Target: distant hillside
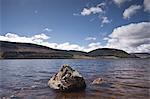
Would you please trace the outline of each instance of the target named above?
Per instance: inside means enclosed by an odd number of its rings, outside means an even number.
[[[71,58],[74,56],[71,54],[67,53],[67,51],[53,49],[51,48],[39,45],[27,43],[20,43],[12,42],[0,41],[0,52],[1,58],[12,58],[10,59],[15,58]]]
[[[0,41],[0,58],[3,59],[35,59],[47,59],[45,58],[52,59],[65,59],[82,58],[90,59],[101,58],[136,58],[136,56],[132,54],[132,55],[127,53],[124,51],[116,49],[110,49],[106,48],[98,49],[92,51],[88,53],[86,52],[70,50],[70,51],[54,49],[47,47],[39,45],[27,43],[18,43],[14,42]]]
[[[136,58],[136,56],[134,55],[132,55],[122,50],[114,49],[107,48],[103,48],[101,49],[97,49],[92,51],[88,53],[89,56],[96,57],[107,57],[105,56],[109,57],[107,56],[111,57],[115,57],[113,56],[120,58]]]
[[[131,53],[132,55],[136,55],[137,57],[144,58],[150,58],[150,53]]]

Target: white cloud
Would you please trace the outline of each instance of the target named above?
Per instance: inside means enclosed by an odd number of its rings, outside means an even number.
[[[124,10],[126,11],[123,12],[123,18],[125,19],[127,19],[132,18],[130,17],[137,13],[138,10],[142,8],[140,5],[132,5],[128,8]]]
[[[103,7],[107,5],[105,4],[107,3],[103,2],[97,5],[99,7]]]
[[[108,17],[105,16],[105,12],[106,4],[107,3],[103,2],[99,4],[98,4],[94,7],[87,8],[83,8],[82,12],[81,13],[82,16],[87,16],[93,14],[98,14],[98,18],[99,18],[101,22],[101,26],[102,28],[104,24],[107,24],[111,22],[108,18]],[[91,22],[96,19],[94,18],[93,18],[89,20],[91,21],[89,22]],[[75,13],[75,15],[76,15],[76,14]]]
[[[149,11],[150,13],[150,0],[144,0],[144,9],[145,11]]]
[[[102,23],[110,23],[112,21],[108,20],[108,17],[102,17]]]
[[[82,47],[76,44],[71,44],[68,42],[64,42],[66,43],[58,44],[57,45],[56,49],[70,50],[79,50],[81,51],[85,48],[83,47]]]
[[[81,11],[81,15],[86,16],[92,14],[96,14],[104,11],[100,8],[98,7],[90,7],[92,8],[87,9],[89,8],[84,8],[82,12]]]
[[[75,44],[71,44],[68,42],[66,42],[61,44],[53,43],[49,43],[45,45],[48,46],[49,44],[49,47],[57,49],[68,50],[75,50],[88,52],[99,48],[102,48],[103,46],[102,47],[100,42],[92,43],[91,43],[87,46],[82,46]]]
[[[40,43],[44,41],[42,40],[46,40],[50,38],[51,37],[49,37],[46,35],[42,33],[42,34],[35,35],[31,37],[31,40],[35,42]]]
[[[51,48],[65,50],[74,50],[83,51],[84,49],[85,48],[76,44],[70,44],[69,42],[61,43],[62,44],[54,43],[46,42],[42,42],[42,44],[40,44]]]
[[[50,32],[53,30],[51,29],[50,29],[46,27],[46,28],[43,29],[43,31]]]
[[[2,41],[6,41],[17,42],[30,43],[39,44],[45,40],[50,39],[48,38],[51,38],[46,35],[42,33],[37,35],[35,35],[31,37],[21,36],[16,35],[18,34],[12,33],[8,33],[4,36],[1,36],[0,34],[0,40]]]
[[[150,52],[150,22],[142,22],[140,23],[134,23],[127,25],[115,28],[112,33],[108,38],[106,38],[104,39],[108,41],[106,46],[104,47],[116,48],[124,50],[128,52]]]
[[[94,42],[96,43],[91,43],[87,46],[89,47],[84,48],[84,51],[88,52],[99,48],[102,48],[103,46],[102,47],[100,42]]]
[[[82,16],[78,13],[73,13],[73,16]]]
[[[9,38],[18,38],[19,36],[17,34],[7,33],[5,36]]]
[[[113,0],[115,4],[119,5],[119,6],[129,0]]]
[[[104,12],[102,8],[104,5],[105,7],[105,3],[101,3],[96,6],[97,7],[84,8],[83,9],[81,13],[81,15],[86,16],[93,14],[104,13]]]
[[[47,46],[51,48],[57,49],[68,50],[75,50],[88,52],[93,50],[96,49],[104,47],[100,45],[102,44],[100,42],[92,43],[91,43],[87,46],[81,46],[77,44],[70,44],[69,42],[61,43],[62,44],[55,43],[43,42],[42,45]]]
[[[42,33],[41,34],[35,35],[31,38],[38,39],[44,39],[45,40],[50,38],[46,35]]]
[[[101,20],[101,26],[102,28],[104,24],[112,23],[110,22],[112,21],[107,18],[109,17],[104,16],[102,17],[101,18],[102,22]]]
[[[97,40],[96,39],[96,37],[88,37],[84,39],[90,41],[92,40],[93,41]]]

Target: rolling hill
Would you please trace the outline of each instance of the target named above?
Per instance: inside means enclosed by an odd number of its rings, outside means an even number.
[[[124,51],[116,49],[105,48],[97,49],[87,53],[88,52],[86,52],[71,50],[70,51],[64,50],[53,49],[48,47],[34,44],[28,43],[22,43],[12,42],[4,41],[0,41],[0,59],[73,59],[77,58],[77,59],[81,58],[82,59],[86,58],[86,59],[109,58],[137,58],[134,54],[130,54]]]

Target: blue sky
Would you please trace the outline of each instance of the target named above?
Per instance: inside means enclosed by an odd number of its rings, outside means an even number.
[[[140,36],[145,38],[145,33],[149,39],[149,34],[148,30],[150,17],[149,18],[150,6],[150,0],[0,0],[1,8],[0,23],[0,40],[14,41],[13,39],[17,37],[18,41],[24,42],[22,37],[30,39],[34,37],[38,37],[36,41],[31,40],[31,43],[35,43],[55,48],[62,49],[68,49],[88,51],[98,48],[105,47],[109,47],[121,49],[131,52],[133,52],[138,49],[139,53],[141,51],[148,52],[150,51],[147,47],[147,43],[149,47],[149,40],[145,42],[146,41],[141,42],[137,44],[125,44],[127,46],[111,46],[117,43],[111,41],[117,38],[113,36],[118,34],[117,39],[117,40],[121,41],[126,39],[124,38],[118,37],[121,34],[117,32],[120,30],[114,32],[115,28],[116,30],[120,27],[125,26],[125,29],[121,27],[121,33],[123,29],[123,33],[121,36],[125,34],[131,35],[136,34]],[[136,27],[141,27],[143,28],[137,31],[144,31],[143,35],[136,31],[133,33],[124,33],[128,28],[132,27],[131,24],[134,24],[133,28]],[[146,45],[146,50],[141,49]],[[138,40],[132,39],[132,42]],[[46,39],[41,37],[47,37]],[[120,44],[125,42],[119,42]],[[137,45],[133,47],[132,45]],[[142,48],[138,47],[142,46]],[[129,32],[131,31],[126,31]]]

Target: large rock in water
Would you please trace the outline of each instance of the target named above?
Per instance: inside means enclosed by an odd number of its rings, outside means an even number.
[[[77,71],[73,69],[68,65],[63,65],[61,69],[60,69],[58,73],[53,76],[52,77],[48,82],[48,84],[51,88],[56,89],[63,91],[72,91],[81,90],[86,88],[86,84],[84,79]]]

